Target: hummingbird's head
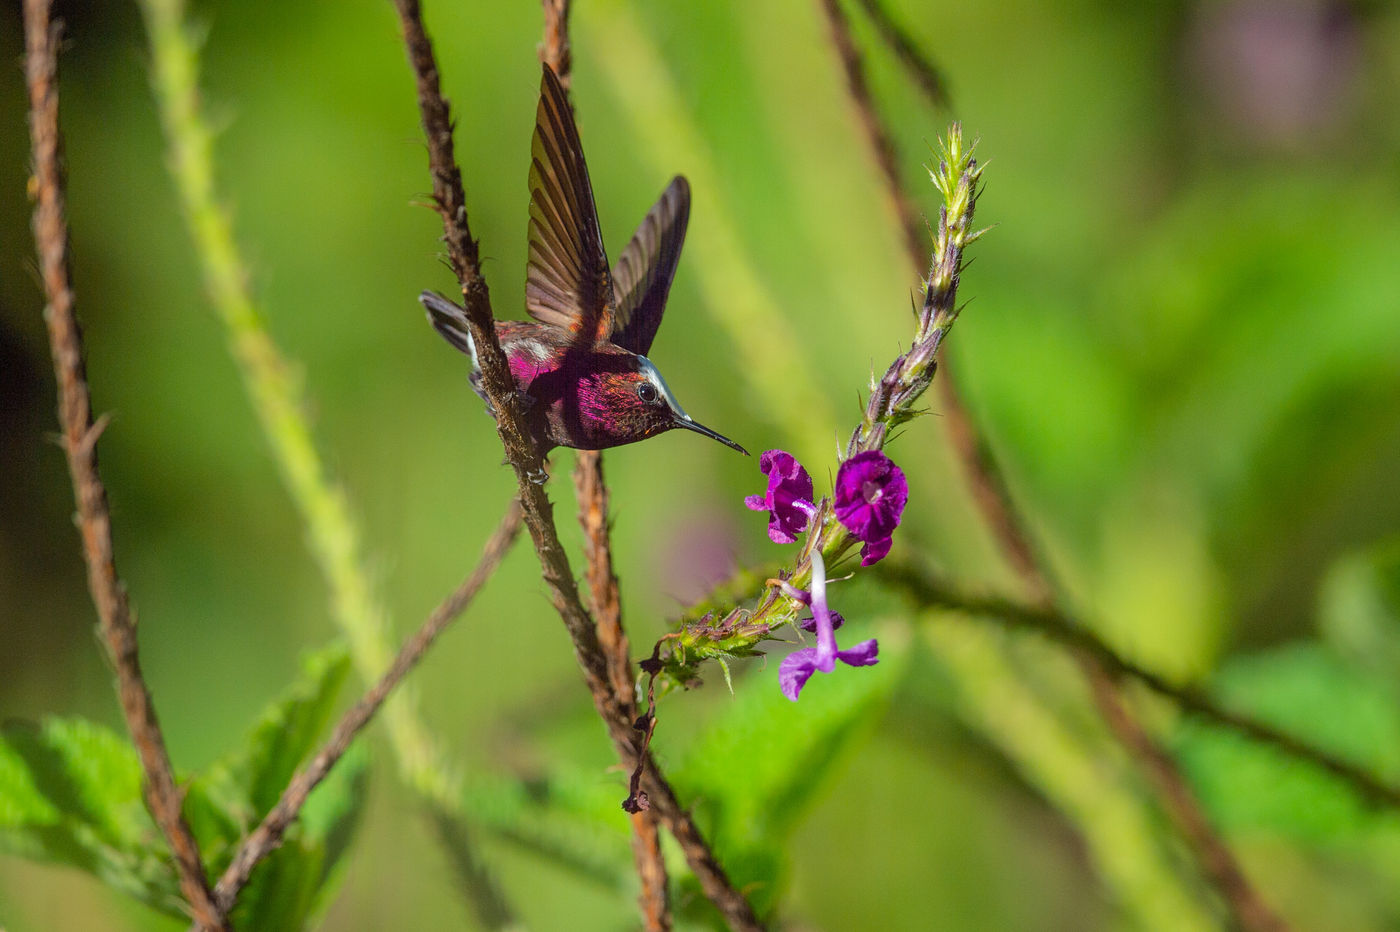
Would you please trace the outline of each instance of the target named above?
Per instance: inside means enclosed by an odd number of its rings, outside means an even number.
[[[580,398],[582,413],[605,425],[606,432],[616,437],[616,443],[628,443],[647,438],[674,428],[683,428],[702,434],[744,454],[750,455],[742,446],[692,419],[683,409],[652,362],[644,356],[627,353],[623,364],[608,371],[598,372],[592,391]]]

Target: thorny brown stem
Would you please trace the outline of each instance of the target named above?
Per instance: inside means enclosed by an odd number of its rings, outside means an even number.
[[[1074,652],[1103,719],[1136,761],[1144,768],[1163,805],[1190,846],[1202,870],[1218,890],[1239,926],[1252,932],[1287,928],[1252,887],[1233,855],[1211,825],[1174,760],[1161,749],[1126,707],[1116,684],[1092,653]],[[1049,571],[1037,556],[1032,537],[1016,506],[1000,469],[952,383],[945,358],[940,388],[943,418],[979,510],[1005,556],[1039,607],[1054,606],[1056,589]],[[924,261],[924,245],[911,235],[919,226],[917,215],[900,179],[891,136],[877,113],[865,79],[863,62],[850,34],[849,24],[836,0],[821,0],[847,80],[847,85],[897,213],[912,264],[919,269]]]
[[[416,665],[440,635],[467,607],[497,568],[516,538],[521,526],[521,515],[518,503],[512,501],[486,545],[482,557],[469,577],[430,614],[418,631],[403,645],[390,667],[356,704],[344,713],[321,750],[293,777],[276,804],[257,827],[241,844],[214,890],[217,906],[225,915],[231,910],[257,864],[280,846],[284,834],[295,820],[310,794],[342,757],[360,731],[368,725],[393,690]]]
[[[600,451],[578,451],[574,479],[583,530],[588,583],[599,642],[607,658],[609,678],[614,694],[632,719],[636,719],[635,681],[629,654],[628,639],[622,622],[619,584],[613,567],[608,514],[609,497]],[[629,811],[634,861],[641,888],[639,902],[646,932],[668,932],[672,926],[668,895],[667,873],[660,846],[655,816],[648,810]],[[540,59],[554,70],[567,91],[571,83],[571,47],[569,31],[570,0],[542,0],[544,19],[544,38],[540,48]]]
[[[621,759],[629,763],[638,757],[637,735],[627,709],[611,687],[609,664],[592,619],[584,606],[552,517],[552,508],[541,481],[543,459],[523,425],[510,372],[496,334],[487,285],[480,273],[477,246],[469,228],[460,171],[456,165],[449,108],[441,93],[438,69],[417,0],[393,0],[401,22],[408,58],[414,72],[421,115],[428,146],[434,201],[443,220],[449,261],[461,285],[463,301],[482,376],[482,385],[496,414],[496,425],[507,459],[516,473],[523,513],[553,605],[566,626],[587,685]],[[733,928],[761,929],[751,905],[731,882],[648,754],[643,754],[644,786],[659,817],[677,839],[704,892]]]
[[[566,91],[571,91],[572,47],[569,32],[569,21],[572,0],[541,0],[544,19],[544,37],[539,49],[540,61],[552,67]]]
[[[873,24],[880,38],[890,49],[933,106],[946,107],[951,105],[946,81],[938,67],[917,45],[881,4],[880,0],[858,0],[859,4]]]
[[[59,412],[66,455],[72,477],[90,589],[99,617],[99,627],[115,670],[121,707],[140,758],[147,806],[171,848],[182,892],[199,927],[222,931],[229,927],[214,903],[197,843],[182,815],[183,792],[178,787],[151,696],[139,664],[136,621],[115,566],[107,495],[99,473],[96,445],[106,420],[93,421],[90,393],[86,381],[81,332],[76,319],[68,263],[68,242],[58,105],[57,58],[61,25],[51,21],[50,0],[26,0],[24,7],[35,208],[33,228],[47,303],[45,317],[59,391]]]
[[[588,565],[587,576],[600,645],[607,656],[610,685],[617,700],[626,710],[630,719],[636,721],[635,680],[629,655],[629,642],[622,623],[619,587],[612,562],[608,515],[608,496],[601,455],[598,451],[579,451],[574,474],[575,487],[580,508],[579,519],[584,531],[584,549]],[[672,926],[667,889],[667,872],[660,847],[655,817],[649,808],[629,812],[634,860],[641,887],[639,900],[645,928],[650,932],[667,932]]]

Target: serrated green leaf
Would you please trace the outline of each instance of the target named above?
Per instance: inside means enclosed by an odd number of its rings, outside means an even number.
[[[300,678],[281,697],[264,712],[247,743],[242,761],[235,761],[232,770],[243,776],[248,798],[260,815],[272,807],[302,761],[314,750],[334,711],[339,693],[351,669],[349,654],[344,645],[338,643],[305,658]]]
[[[8,725],[2,730],[5,743],[22,759],[35,788],[60,814],[90,826],[100,840],[118,846],[134,845],[151,826],[141,800],[141,768],[134,751],[124,738],[102,726],[82,719],[48,718],[37,726],[23,723]]]
[[[304,658],[301,676],[264,710],[243,743],[195,777],[189,787],[189,817],[200,845],[209,847],[208,861],[216,872],[221,869],[236,842],[274,806],[299,765],[315,749],[335,710],[338,694],[352,666],[344,645],[337,643]]]
[[[236,928],[292,932],[306,927],[329,905],[343,875],[343,860],[363,813],[368,771],[368,752],[363,742],[357,740],[307,800],[296,823],[289,829],[282,846],[257,868],[232,917]]]
[[[15,745],[13,735],[20,725],[11,723],[0,729],[0,831],[25,826],[54,824],[60,819],[60,811],[39,788],[31,768]]]
[[[313,794],[303,809],[301,820],[308,839],[317,842],[321,855],[316,890],[310,906],[310,917],[319,916],[332,901],[345,873],[345,856],[362,821],[368,789],[369,763],[368,747],[364,740],[358,740],[350,748],[331,774]]]
[[[1232,662],[1221,675],[1218,692],[1227,707],[1240,709],[1390,780],[1400,771],[1400,716],[1390,684],[1344,662],[1337,654],[1318,644],[1296,644]],[[1374,823],[1377,816],[1344,785],[1321,770],[1298,763],[1278,751],[1204,723],[1190,722],[1183,724],[1175,745],[1184,767],[1216,820],[1225,829],[1264,829],[1313,843],[1350,836]]]
[[[671,776],[683,799],[694,800],[696,810],[735,882],[749,890],[756,908],[765,913],[775,901],[784,845],[788,835],[834,772],[860,731],[874,722],[901,677],[907,658],[905,634],[901,628],[881,628],[880,664],[867,668],[838,667],[836,674],[814,676],[795,704],[780,694],[775,665],[743,683],[732,706],[691,745]],[[851,644],[863,639],[857,625],[842,630],[843,640]]]
[[[39,724],[11,723],[0,729],[0,851],[71,866],[93,874],[108,884],[168,914],[183,917],[177,882],[141,800],[141,769],[135,753],[122,736],[87,720],[50,718]]]
[[[262,712],[243,744],[190,782],[186,803],[187,816],[213,871],[223,870],[242,838],[276,803],[300,764],[317,748],[336,707],[337,697],[351,667],[345,647],[337,644],[306,657],[301,676]],[[303,929],[329,901],[342,872],[338,870],[363,810],[367,769],[367,749],[358,740],[312,793],[278,849],[256,868],[232,916],[235,926],[267,931]]]

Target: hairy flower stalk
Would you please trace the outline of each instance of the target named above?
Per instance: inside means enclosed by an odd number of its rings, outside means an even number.
[[[938,349],[959,315],[956,296],[965,248],[982,234],[971,227],[980,186],[981,169],[973,156],[975,146],[964,141],[960,124],[954,123],[937,148],[938,163],[930,169],[931,180],[943,199],[933,237],[931,265],[911,349],[897,357],[879,379],[872,379],[871,392],[862,418],[843,453],[842,465],[857,466],[856,458],[884,447],[893,429],[923,413],[916,406],[934,378]],[[770,580],[755,607],[713,611],[690,621],[658,643],[654,656],[645,666],[662,691],[698,681],[698,666],[706,660],[755,656],[762,641],[776,638],[775,630],[794,623],[806,605],[799,595],[813,583],[813,554],[819,554],[826,565],[836,565],[855,546],[862,545],[863,565],[875,562],[888,552],[889,536],[867,532],[858,537],[842,519],[859,502],[841,501],[846,491],[839,475],[835,499],[826,496],[801,510],[807,535],[793,563]],[[765,455],[762,462],[770,483],[767,496],[750,496],[749,508],[773,511],[769,534],[775,539],[794,537],[794,503],[782,493],[801,483],[786,461]],[[901,473],[888,491],[902,509],[907,490]]]

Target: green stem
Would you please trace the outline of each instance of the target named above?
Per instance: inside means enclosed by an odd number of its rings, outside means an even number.
[[[198,89],[198,43],[184,21],[184,0],[140,0],[152,52],[153,86],[168,144],[170,167],[195,245],[211,301],[226,331],[231,351],[282,478],[306,526],[309,547],[330,591],[332,617],[347,641],[355,667],[365,683],[375,682],[391,663],[395,651],[387,615],[371,587],[363,558],[362,536],[342,488],[328,474],[313,438],[302,376],[274,344],[250,292],[248,273],[234,238],[230,216],[216,195],[213,173],[213,135],[204,116]],[[422,721],[415,696],[406,685],[388,700],[381,715],[401,776],[425,804],[453,854],[453,864],[462,863],[468,835],[462,822],[459,781]],[[510,914],[499,891],[478,869],[463,872],[474,910],[494,929],[511,926]]]

